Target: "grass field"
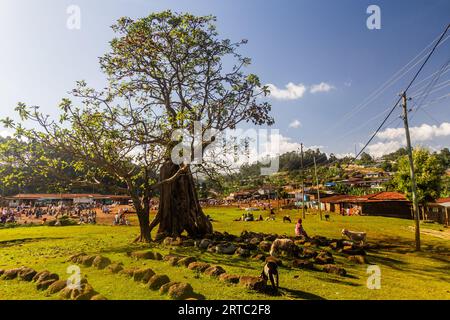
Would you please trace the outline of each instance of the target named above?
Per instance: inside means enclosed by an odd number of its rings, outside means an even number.
[[[340,230],[345,227],[353,230],[366,231],[369,243],[377,243],[387,246],[383,249],[368,252],[368,262],[379,266],[381,270],[381,290],[367,289],[367,265],[353,264],[345,257],[333,252],[337,264],[344,267],[349,275],[345,277],[315,271],[303,270],[286,267],[280,267],[280,278],[281,296],[271,296],[246,290],[236,285],[228,285],[206,275],[199,274],[182,267],[171,266],[165,262],[152,260],[134,260],[127,256],[126,252],[150,248],[163,254],[174,253],[196,256],[199,260],[220,265],[229,273],[233,274],[258,276],[262,266],[261,262],[224,255],[203,253],[196,249],[185,247],[167,247],[155,244],[131,244],[138,231],[138,226],[109,226],[105,225],[56,227],[41,226],[0,229],[0,269],[28,266],[40,271],[46,269],[59,274],[61,278],[67,278],[66,269],[71,263],[66,261],[69,256],[76,253],[99,254],[109,257],[113,262],[121,262],[127,267],[149,267],[159,274],[167,274],[172,280],[187,282],[193,286],[194,290],[209,299],[450,299],[450,241],[428,235],[422,235],[423,252],[413,251],[414,234],[408,227],[413,225],[413,221],[380,217],[347,217],[332,215],[330,221],[320,221],[317,215],[308,215],[304,222],[304,227],[309,234],[340,238]],[[109,299],[167,299],[156,291],[152,291],[124,275],[112,274],[106,270],[82,267],[82,273],[97,291]],[[239,234],[244,230],[293,235],[294,224],[284,223],[280,220],[256,222],[236,222],[232,220],[242,214],[242,210],[227,208],[208,208],[204,211],[212,216],[215,230]],[[58,299],[58,295],[48,296],[35,288],[35,284],[16,280],[0,280],[0,299]],[[293,211],[284,211],[278,215],[290,214],[295,220],[300,215]]]

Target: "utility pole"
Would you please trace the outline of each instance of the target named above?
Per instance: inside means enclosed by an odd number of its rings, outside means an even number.
[[[303,143],[301,143],[301,162],[302,180],[302,218],[304,219],[306,218],[305,207],[304,201],[305,199],[304,176],[303,158]]]
[[[412,187],[412,191],[413,209],[415,220],[415,234],[416,250],[419,251],[421,250],[420,237],[420,221],[418,203],[416,191],[417,186],[416,185],[414,165],[410,136],[408,120],[408,116],[407,101],[406,92],[402,92],[402,97],[403,117],[406,136],[407,147],[408,155],[410,166],[410,171]]]
[[[319,210],[320,220],[322,220],[322,215],[321,206],[320,197],[319,182],[317,174],[317,169],[316,165],[315,156],[313,158],[314,164],[315,178],[316,176],[317,193],[318,204]]]

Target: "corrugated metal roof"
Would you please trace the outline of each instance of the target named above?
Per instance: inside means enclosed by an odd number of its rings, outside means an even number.
[[[370,202],[393,201],[408,201],[405,195],[401,193],[397,192],[378,192],[378,193],[366,195],[359,196],[345,195],[340,195],[328,197],[323,199],[322,202],[329,203],[355,202]]]
[[[450,202],[450,197],[446,197],[444,198],[440,198],[436,200],[436,203],[445,203]]]

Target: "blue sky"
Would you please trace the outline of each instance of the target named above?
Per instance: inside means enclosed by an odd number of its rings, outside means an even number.
[[[328,153],[345,154],[361,148],[382,119],[379,115],[390,107],[418,67],[413,68],[367,104],[363,101],[433,41],[450,21],[450,2],[446,0],[410,1],[403,0],[379,1],[350,0],[334,1],[278,1],[234,0],[150,1],[138,0],[80,1],[42,0],[38,1],[2,0],[0,4],[0,117],[16,117],[13,110],[18,101],[38,106],[50,114],[56,114],[58,103],[74,85],[75,81],[83,79],[96,88],[106,85],[98,66],[98,57],[108,50],[108,41],[114,36],[109,27],[120,16],[141,17],[160,10],[187,11],[200,15],[212,14],[218,17],[218,29],[222,36],[235,40],[244,38],[250,41],[241,52],[252,58],[250,72],[257,73],[264,84],[272,84],[275,92],[269,100],[273,106],[272,113],[283,140],[282,151],[296,149],[301,141],[307,146],[322,146],[322,150]],[[424,104],[434,102],[415,113],[411,120],[413,142],[434,149],[450,145],[450,100],[446,96],[449,92],[450,70],[445,69]],[[394,150],[403,144],[401,122],[398,109],[389,125],[367,150],[376,155]],[[450,38],[436,50],[417,82],[437,71],[450,57]],[[365,11],[370,4],[377,4],[381,10],[381,30],[369,30],[365,24],[369,14]],[[70,30],[65,26],[69,15],[66,11],[69,5],[78,5],[81,10],[81,30]],[[410,92],[420,94],[419,89],[429,83],[424,81]],[[291,91],[284,91],[290,82]],[[289,94],[292,99],[281,99]]]

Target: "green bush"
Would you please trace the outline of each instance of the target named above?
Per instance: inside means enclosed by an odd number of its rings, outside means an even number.
[[[30,227],[37,226],[37,224],[31,223],[25,224],[11,223],[7,223],[5,224],[0,224],[0,229],[7,229],[23,227]]]
[[[49,221],[44,224],[48,226],[69,226],[77,225],[77,223],[75,220],[71,219],[67,216],[62,216],[62,217],[56,220]],[[57,220],[60,223],[57,225]]]

